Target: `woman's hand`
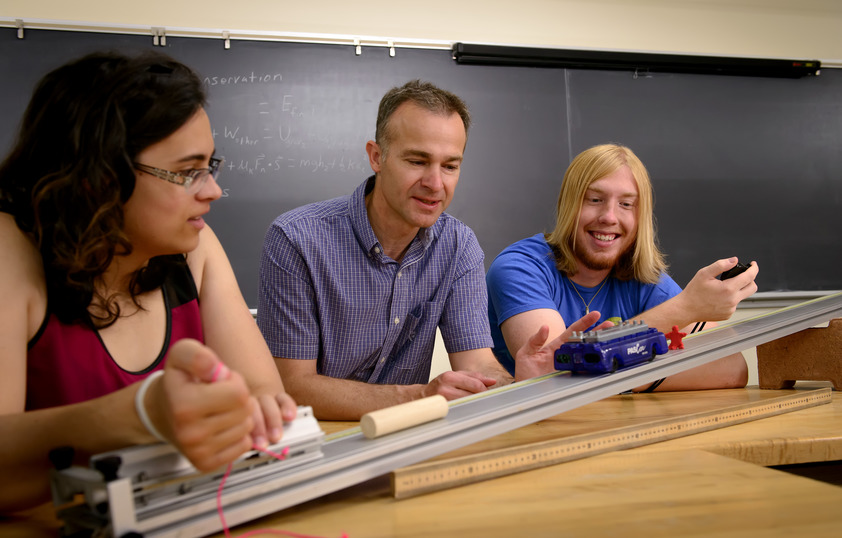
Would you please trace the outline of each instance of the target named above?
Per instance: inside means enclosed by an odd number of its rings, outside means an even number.
[[[255,405],[244,379],[239,374],[228,369],[211,349],[195,340],[185,339],[177,342],[170,349],[163,376],[151,384],[144,403],[155,426],[200,471],[212,470],[229,463],[253,447],[252,433],[255,428]]]
[[[294,421],[297,411],[297,406],[292,397],[284,392],[275,395],[267,394],[260,395],[252,399],[254,427],[251,434],[255,448],[264,448],[281,440],[283,432],[283,423]]]

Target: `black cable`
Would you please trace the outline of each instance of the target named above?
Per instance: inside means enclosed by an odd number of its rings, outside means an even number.
[[[666,378],[663,378],[653,382],[649,387],[639,392],[644,393],[651,393],[656,389],[664,382]],[[702,321],[703,322],[696,322],[696,323],[691,331],[691,334],[703,330],[706,322]]]
[[[639,393],[652,393],[664,382],[666,378],[662,378],[655,381],[648,387]],[[696,323],[691,331],[691,334],[703,330],[706,322],[702,321],[703,322],[696,322]]]
[[[649,393],[653,392],[657,388],[664,382],[666,378],[662,378],[653,382],[649,387],[639,392],[642,393]]]

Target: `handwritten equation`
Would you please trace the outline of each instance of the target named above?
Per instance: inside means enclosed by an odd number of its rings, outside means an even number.
[[[339,157],[333,156],[325,158],[322,154],[312,160],[298,157],[286,157],[279,155],[270,158],[263,154],[259,154],[252,160],[241,159],[235,160],[226,160],[224,165],[226,173],[233,172],[251,175],[271,174],[291,169],[300,169],[311,173],[334,171],[344,172],[369,173],[368,162],[360,159],[354,159],[343,156]]]
[[[373,138],[376,110],[370,102],[364,104],[352,93],[339,97],[329,95],[343,89],[329,88],[313,88],[283,84],[282,74],[251,74],[229,76],[217,75],[204,78],[210,89],[209,111],[217,154],[226,157],[223,173],[224,196],[238,196],[237,177],[260,177],[287,185],[303,181],[312,181],[313,176],[328,178],[349,174],[362,179],[372,173],[365,150],[366,141]],[[243,90],[243,85],[249,85],[248,91]]]

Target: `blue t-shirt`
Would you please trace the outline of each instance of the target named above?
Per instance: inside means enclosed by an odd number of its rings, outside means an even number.
[[[645,284],[635,280],[624,281],[609,277],[604,284],[589,288],[573,283],[555,267],[555,256],[541,233],[512,244],[501,252],[492,263],[486,275],[489,300],[488,313],[494,345],[494,352],[501,364],[514,374],[514,353],[518,350],[508,350],[499,325],[512,316],[531,310],[542,309],[556,309],[567,326],[585,314],[587,303],[590,311],[599,311],[601,315],[600,323],[606,320],[617,322],[629,319],[664,302],[681,292],[681,288],[664,272],[657,284]]]

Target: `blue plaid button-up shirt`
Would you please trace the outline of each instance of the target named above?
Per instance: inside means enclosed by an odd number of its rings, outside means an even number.
[[[433,226],[419,231],[400,263],[385,255],[369,223],[364,196],[373,186],[373,176],[357,188],[352,195],[300,207],[277,217],[266,234],[260,268],[258,324],[274,357],[317,360],[317,372],[327,376],[383,384],[427,383],[429,376],[437,325],[440,329],[448,353],[492,347],[487,315],[487,292],[484,278],[483,253],[471,228],[449,215],[443,213]]]

